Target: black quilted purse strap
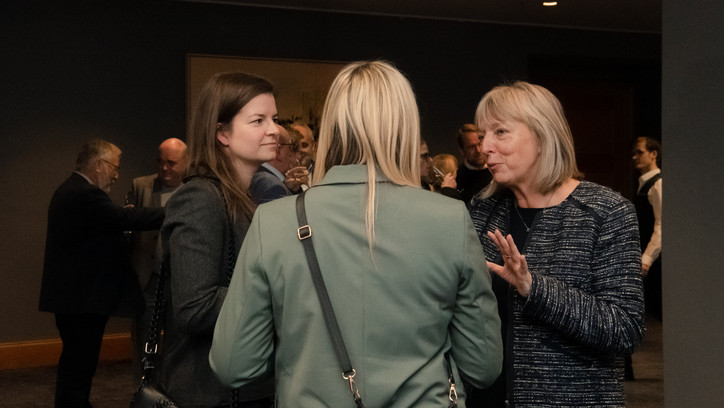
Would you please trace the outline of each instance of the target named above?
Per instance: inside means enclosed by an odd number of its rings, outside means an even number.
[[[167,262],[162,261],[155,293],[153,313],[149,327],[148,339],[145,345],[144,353],[145,355],[142,361],[143,367],[143,375],[138,390],[148,385],[154,366],[155,359],[158,353],[158,336],[163,326],[163,322],[165,307],[164,291],[168,267]],[[219,185],[214,179],[204,177],[216,186],[227,210],[226,215],[228,232],[227,247],[227,285],[230,283],[234,270],[237,258],[236,253],[233,223],[228,212],[228,205]],[[235,408],[239,406],[239,396],[238,389],[231,390],[231,407]]]

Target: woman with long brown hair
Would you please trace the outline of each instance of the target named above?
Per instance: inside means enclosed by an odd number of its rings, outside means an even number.
[[[243,73],[222,73],[211,78],[204,87],[193,114],[188,142],[189,168],[185,184],[177,190],[166,205],[166,217],[162,230],[164,254],[168,267],[168,294],[160,382],[171,398],[184,407],[214,407],[230,405],[231,389],[218,381],[209,366],[208,357],[214,326],[226,295],[232,268],[256,207],[247,191],[253,174],[262,163],[275,157],[278,137],[277,114],[272,85],[266,79]],[[239,400],[249,407],[269,406],[265,399],[273,393],[272,383],[268,381],[262,384],[252,384],[238,391]]]

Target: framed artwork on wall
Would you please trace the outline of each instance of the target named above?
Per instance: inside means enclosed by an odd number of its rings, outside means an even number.
[[[299,121],[309,124],[313,128],[317,127],[328,90],[333,80],[346,63],[317,61],[249,58],[245,57],[193,54],[189,54],[187,61],[187,122],[191,117],[191,113],[200,92],[207,80],[217,73],[239,71],[261,76],[272,82],[274,86],[279,119]]]

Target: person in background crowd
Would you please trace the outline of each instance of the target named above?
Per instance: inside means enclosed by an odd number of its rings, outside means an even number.
[[[638,137],[634,146],[632,158],[634,165],[641,175],[638,179],[638,185],[634,202],[637,214],[641,247],[644,251],[642,255],[642,274],[644,278],[644,284],[645,304],[647,311],[661,321],[662,317],[661,274],[661,229],[662,207],[662,177],[659,165],[661,158],[661,146],[658,141],[647,137]],[[629,354],[625,360],[625,366],[624,377],[626,381],[635,381],[632,358]]]
[[[436,191],[435,184],[438,183],[440,192],[444,195],[456,199],[460,199],[460,195],[456,189],[456,183],[451,174],[438,174],[442,171],[436,168],[433,162],[432,156],[429,151],[426,141],[421,140],[420,145],[420,169],[421,187],[425,190],[432,191]]]
[[[363,403],[370,407],[441,407],[449,405],[448,355],[457,384],[461,377],[481,387],[491,383],[499,374],[502,354],[499,321],[483,254],[464,204],[419,188],[419,116],[412,88],[402,74],[386,62],[356,62],[342,69],[330,88],[321,121],[317,167],[313,177],[313,186],[305,193],[306,211],[324,280],[352,362]],[[216,327],[210,359],[214,371],[224,383],[237,387],[275,369],[277,385],[276,407],[353,407],[349,384],[344,379],[323,318],[301,242],[297,238],[296,198],[288,197],[260,206],[254,217]],[[459,386],[460,406],[464,406],[464,391]]]
[[[227,293],[232,265],[236,261],[239,249],[245,237],[256,206],[249,194],[249,185],[254,174],[262,163],[273,159],[276,155],[278,141],[277,112],[272,84],[263,78],[243,73],[221,73],[212,77],[203,87],[193,113],[188,140],[189,168],[186,181],[166,203],[167,216],[161,231],[165,260],[169,266],[168,297],[159,382],[171,398],[184,408],[228,406],[232,398],[231,389],[216,378],[209,365],[208,355],[215,323]],[[238,398],[242,407],[269,407],[273,393],[273,378],[238,389]]]
[[[662,207],[662,174],[659,166],[661,162],[661,145],[657,140],[646,137],[639,137],[637,141],[633,154],[634,165],[641,175],[638,179],[638,188],[634,203],[636,208],[639,224],[641,248],[643,252],[641,269],[644,277],[644,284],[646,304],[647,309],[658,319],[662,320],[661,274]]]
[[[317,151],[317,141],[315,140],[314,133],[310,127],[306,124],[301,122],[295,122],[290,125],[302,135],[302,139],[299,146],[299,150],[302,154],[302,162],[308,162],[310,165],[314,163]]]
[[[433,191],[440,192],[444,195],[452,198],[461,199],[460,193],[456,189],[457,185],[456,181],[456,177],[458,169],[458,161],[453,155],[447,154],[438,154],[432,158],[432,166],[435,177],[433,185]]]
[[[471,199],[479,192],[490,183],[492,176],[486,165],[486,156],[482,149],[481,136],[479,131],[475,125],[471,124],[464,124],[458,131],[458,143],[463,155],[463,160],[459,167],[456,178],[457,186],[461,199],[468,205]]]
[[[139,318],[135,319],[132,328],[132,336],[134,340],[134,366],[141,372],[141,362],[145,354],[145,343],[148,339],[150,321],[153,311],[155,294],[162,256],[161,242],[158,229],[150,231],[131,233],[131,257],[133,268],[139,279],[139,283],[142,290],[145,304],[144,312]],[[157,173],[136,178],[132,181],[132,187],[127,196],[127,205],[131,205],[137,208],[153,208],[164,207],[170,197],[182,183],[183,176],[187,168],[186,143],[176,138],[170,138],[163,141],[158,148],[157,165]]]
[[[85,143],[78,154],[74,173],[55,191],[49,206],[46,244],[39,310],[53,313],[63,346],[58,364],[55,394],[55,408],[90,408],[89,396],[98,361],[105,326],[110,316],[137,317],[143,309],[143,302],[138,280],[131,267],[124,231],[158,229],[161,225],[164,215],[162,208],[123,208],[113,203],[108,195],[112,185],[119,177],[121,149],[109,142],[95,137]]]
[[[253,176],[250,185],[249,190],[253,198],[260,204],[293,194],[285,184],[285,174],[292,168],[295,153],[293,143],[289,133],[283,126],[277,125],[279,129],[279,141],[275,158],[262,164]]]
[[[284,184],[293,194],[297,194],[305,190],[309,187],[310,178],[313,165],[310,161],[306,159],[306,154],[299,150],[303,139],[302,134],[292,126],[284,124],[283,126],[289,134],[291,141],[292,154],[290,157],[290,168],[284,174]]]
[[[503,374],[492,388],[476,394],[470,406],[532,408],[572,406],[626,407],[623,390],[623,358],[637,348],[644,334],[644,314],[638,229],[635,211],[631,203],[608,188],[583,180],[577,168],[572,135],[558,99],[545,88],[525,82],[495,87],[482,98],[476,112],[476,125],[483,135],[482,148],[494,180],[471,204],[471,216],[484,249],[490,270],[495,273],[494,286],[502,319],[506,354]]]
[[[427,143],[424,139],[420,141],[419,156],[419,162],[421,186],[424,190],[432,191],[431,183],[432,184],[434,180],[432,166],[432,156],[429,151]]]

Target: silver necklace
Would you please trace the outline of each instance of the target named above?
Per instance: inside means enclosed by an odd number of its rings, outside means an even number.
[[[531,232],[530,231],[530,228],[525,221],[520,212],[517,205],[517,201],[514,201],[514,205],[516,212],[518,215],[525,228],[527,233]],[[554,194],[555,194],[555,190],[554,190],[543,209],[543,213],[544,213],[551,201]]]

